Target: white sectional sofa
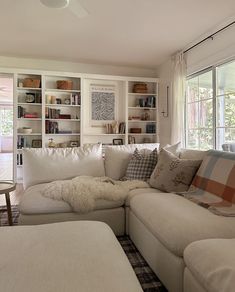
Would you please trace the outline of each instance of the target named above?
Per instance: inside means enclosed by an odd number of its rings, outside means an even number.
[[[121,235],[126,232],[130,237],[156,274],[170,292],[212,292],[210,285],[205,285],[205,282],[210,280],[207,276],[198,279],[197,274],[192,267],[197,264],[193,261],[193,254],[197,253],[196,249],[201,247],[189,247],[193,244],[202,240],[210,240],[218,238],[227,239],[235,238],[235,217],[225,217],[216,215],[181,196],[171,193],[166,193],[154,188],[137,189],[130,191],[129,195],[126,202],[122,201],[116,202],[98,201],[94,211],[84,215],[74,213],[71,208],[66,202],[56,201],[44,197],[40,194],[41,184],[37,184],[27,189],[20,205],[20,224],[36,224],[47,223],[71,220],[96,220],[106,222],[113,230],[116,235]],[[134,153],[135,148],[152,150],[158,148],[158,144],[143,145],[139,145],[117,146],[108,148],[104,162],[106,175],[117,180],[123,177],[130,157],[130,153]],[[179,156],[184,159],[203,159],[205,152],[201,151],[185,150],[185,149],[180,152]],[[201,262],[197,269],[208,269]],[[94,146],[96,152],[101,150],[98,146]],[[233,290],[217,290],[229,292]],[[213,256],[208,254],[208,260]]]

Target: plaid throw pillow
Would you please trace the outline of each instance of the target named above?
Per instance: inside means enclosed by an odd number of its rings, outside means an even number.
[[[157,149],[155,149],[151,152],[147,154],[143,154],[137,149],[136,149],[131,157],[131,158],[128,165],[124,179],[129,180],[141,180],[145,181],[149,179],[155,167],[157,162],[158,154]]]

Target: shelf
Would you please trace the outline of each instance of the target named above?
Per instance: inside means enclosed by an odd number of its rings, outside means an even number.
[[[157,135],[157,133],[128,133],[128,135],[136,136],[140,136],[153,135]]]
[[[150,110],[155,110],[158,108],[154,107],[128,107],[128,109],[132,109],[141,110],[147,109]]]
[[[155,123],[158,121],[154,120],[128,120],[128,123]]]
[[[39,118],[17,118],[17,120],[20,120],[18,121],[22,120],[26,121],[24,120],[35,121],[40,121],[43,119]]]
[[[128,95],[143,96],[157,96],[157,94],[155,93],[133,93],[129,92]]]
[[[83,136],[124,136],[125,134],[126,133],[122,134],[108,134],[102,133],[98,134],[93,133],[89,134],[83,134]]]
[[[26,91],[30,90],[31,91],[40,91],[43,89],[39,88],[35,88],[23,87],[17,87],[17,90],[21,90]]]
[[[28,133],[30,134],[24,133],[17,133],[18,136],[40,136],[43,134],[41,133]]]
[[[32,106],[30,105],[37,106],[42,106],[42,103],[25,103],[27,102],[23,103],[18,102],[18,105],[28,105]]]
[[[44,105],[48,107],[50,106],[54,107],[52,106],[59,107],[81,107],[81,105],[75,105],[67,104],[69,105],[65,104],[46,104]]]
[[[45,89],[46,92],[50,92],[65,93],[78,93],[81,91],[79,90],[70,90],[56,89]]]
[[[80,119],[53,119],[47,118],[44,120],[53,121],[68,121],[71,122],[69,121],[74,122],[80,122]]]
[[[58,133],[59,134],[55,133],[47,133],[44,135],[49,136],[80,136],[80,133],[66,133],[62,134]]]

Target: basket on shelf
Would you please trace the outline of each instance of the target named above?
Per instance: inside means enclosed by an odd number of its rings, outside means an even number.
[[[57,89],[70,90],[72,90],[73,86],[73,81],[69,80],[58,80],[56,81],[57,87]]]
[[[25,78],[24,80],[23,78],[23,87],[32,88],[40,88],[40,79],[29,78]]]
[[[147,84],[145,83],[135,83],[133,86],[133,93],[147,93]]]
[[[130,128],[130,133],[134,133],[138,134],[142,132],[142,129],[140,128]]]

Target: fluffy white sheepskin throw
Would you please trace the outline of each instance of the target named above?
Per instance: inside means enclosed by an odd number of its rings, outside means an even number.
[[[56,181],[47,184],[42,192],[42,194],[46,197],[57,200],[63,200],[71,205],[71,206],[75,212],[84,213],[94,210],[95,204],[95,200],[102,199],[112,201],[117,201],[124,200],[127,196],[129,191],[133,189],[140,188],[149,188],[149,186],[146,182],[137,180],[123,181],[115,181],[110,178],[106,177],[100,177],[80,176],[70,180],[60,181]]]

